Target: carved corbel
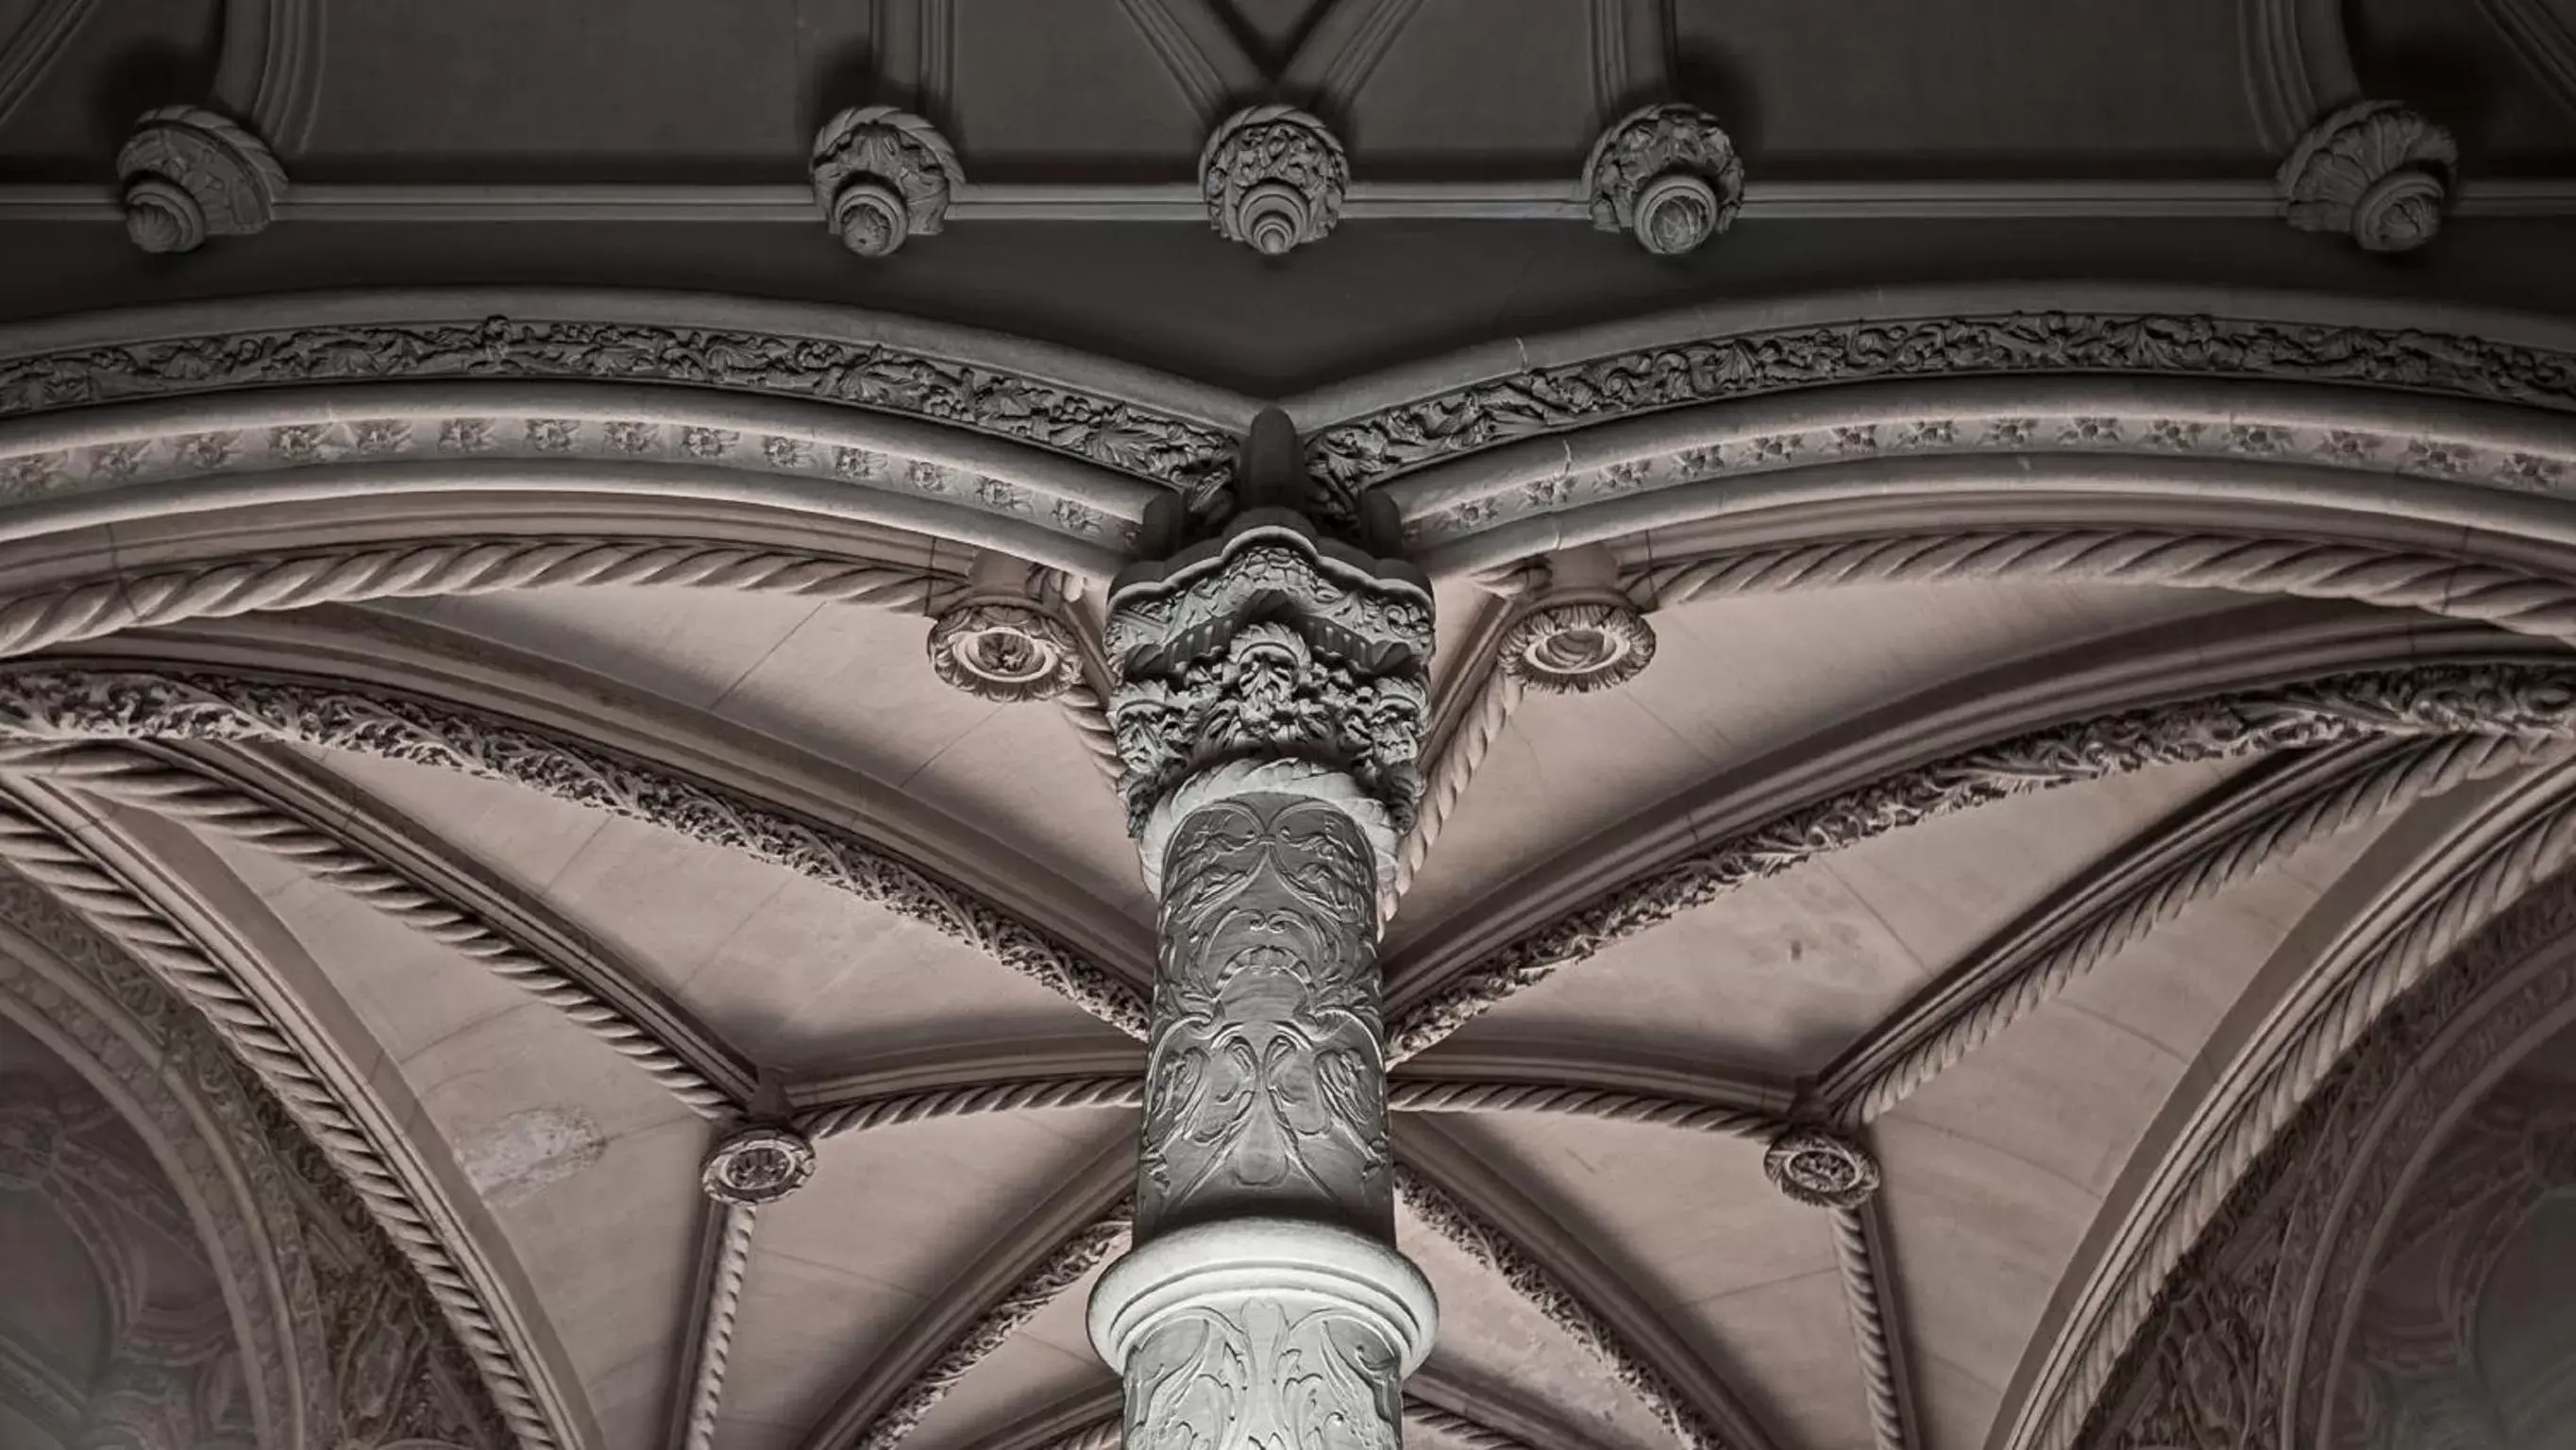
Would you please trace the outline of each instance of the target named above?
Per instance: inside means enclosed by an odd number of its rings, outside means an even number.
[[[1657,640],[1651,625],[1618,586],[1617,563],[1606,548],[1591,546],[1552,555],[1542,565],[1547,581],[1504,633],[1498,645],[1498,667],[1524,687],[1550,693],[1582,693],[1614,688],[1636,677],[1654,658]]]
[[[1039,568],[987,550],[973,565],[967,594],[937,617],[926,644],[934,671],[945,684],[1000,704],[1045,700],[1061,695],[1081,681],[1081,654],[1071,628],[1043,602]]]
[[[817,133],[808,167],[814,193],[830,227],[851,251],[863,257],[884,257],[896,251],[908,236],[940,233],[953,192],[964,177],[954,149],[927,120],[892,106],[847,108],[830,119]]]
[[[2404,252],[2423,246],[2435,237],[2456,184],[2457,150],[2449,131],[2391,101],[2362,101],[2337,110],[2310,129],[2277,172],[2287,222],[2301,230],[2348,233],[2360,247],[2373,252]]]
[[[1856,1140],[1812,1126],[1789,1127],[1773,1139],[1766,1150],[1763,1165],[1766,1176],[1785,1196],[1813,1208],[1854,1209],[1867,1201],[1878,1191],[1882,1173],[1874,1156]]]
[[[1664,103],[1641,107],[1607,129],[1593,147],[1584,170],[1583,187],[1596,229],[1630,232],[1647,251],[1659,255],[1682,255],[1693,251],[1728,227],[1740,207],[1745,174],[1730,139],[1708,112],[1686,104]]]
[[[242,126],[212,112],[190,106],[168,106],[144,113],[120,150],[117,161],[127,233],[136,246],[151,254],[194,251],[209,236],[254,234],[268,227],[287,191],[287,175],[264,143]]]
[[[1326,236],[1339,220],[1349,182],[1349,167],[1343,145],[1317,117],[1291,106],[1274,104],[1243,109],[1222,123],[1205,144],[1199,166],[1200,186],[1214,229],[1227,240],[1245,243],[1265,256],[1276,257]]]

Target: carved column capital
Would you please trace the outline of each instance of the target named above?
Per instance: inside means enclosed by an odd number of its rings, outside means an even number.
[[[1272,104],[1241,110],[1222,123],[1204,146],[1199,167],[1200,184],[1214,230],[1273,258],[1325,237],[1339,220],[1349,180],[1349,165],[1342,144],[1318,118],[1292,106]]]
[[[1163,562],[1129,571],[1113,588],[1103,642],[1114,683],[1111,705],[1132,829],[1142,836],[1157,806],[1197,772],[1244,762],[1297,761],[1346,775],[1382,809],[1394,832],[1408,828],[1423,786],[1417,751],[1428,702],[1433,609],[1428,587],[1404,565],[1377,561],[1321,538],[1293,513],[1261,508],[1239,518],[1226,534]]]
[[[2348,233],[2363,250],[2400,253],[2423,246],[2436,236],[2456,182],[2457,148],[2450,134],[2443,128],[2391,101],[2363,101],[2337,110],[2318,123],[2300,141],[2277,173],[2288,223],[2302,230]]]
[[[1764,1156],[1764,1173],[1785,1196],[1812,1207],[1853,1208],[1868,1200],[1878,1189],[1882,1174],[1874,1157],[1857,1141],[1809,1125],[1789,1128],[1773,1139]]]
[[[757,1206],[784,1198],[810,1180],[817,1160],[812,1142],[799,1132],[776,1126],[756,1125],[738,1129],[710,1151],[702,1170],[701,1185],[708,1196],[718,1202],[738,1206]]]
[[[989,550],[977,559],[967,594],[939,614],[928,636],[927,649],[935,674],[952,687],[1000,704],[1036,701],[1058,697],[1082,680],[1082,657],[1072,629],[1040,600],[1033,586],[1035,568]]]
[[[128,237],[145,252],[172,253],[193,251],[209,236],[254,234],[268,226],[287,191],[287,175],[265,144],[247,129],[216,113],[191,106],[167,106],[144,113],[122,147],[117,159]]]
[[[847,108],[828,120],[817,133],[808,165],[813,191],[830,227],[850,250],[863,257],[884,257],[896,251],[908,236],[941,232],[953,190],[964,178],[954,149],[927,120],[889,105]]]
[[[1741,205],[1744,170],[1729,138],[1708,112],[1686,104],[1664,103],[1641,107],[1608,128],[1596,142],[1586,162],[1583,185],[1596,229],[1630,232],[1647,251],[1660,255],[1687,254],[1727,228]]]
[[[1643,614],[1617,586],[1617,565],[1606,549],[1591,547],[1552,555],[1546,562],[1547,584],[1532,595],[1498,644],[1498,664],[1508,676],[1529,688],[1549,693],[1583,693],[1614,688],[1634,678],[1654,659],[1657,637]]]

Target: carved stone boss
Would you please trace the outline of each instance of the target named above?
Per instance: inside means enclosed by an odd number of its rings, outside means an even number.
[[[1410,572],[1323,539],[1292,509],[1253,506],[1215,538],[1118,581],[1105,634],[1125,791],[1162,917],[1133,1251],[1102,1276],[1089,1308],[1093,1343],[1126,1380],[1126,1441],[1225,1450],[1294,1446],[1393,1447],[1399,1443],[1400,1382],[1430,1349],[1437,1311],[1427,1280],[1395,1250],[1376,910],[1422,785],[1415,755],[1427,702],[1432,599]]]

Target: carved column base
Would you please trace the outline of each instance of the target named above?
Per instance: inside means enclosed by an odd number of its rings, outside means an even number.
[[[1436,1331],[1437,1301],[1421,1272],[1386,1244],[1347,1230],[1295,1219],[1238,1219],[1180,1229],[1140,1245],[1102,1275],[1090,1300],[1089,1330],[1097,1351],[1125,1375],[1127,1445],[1183,1444],[1219,1450],[1332,1443],[1389,1450],[1400,1442],[1401,1381],[1429,1351]]]

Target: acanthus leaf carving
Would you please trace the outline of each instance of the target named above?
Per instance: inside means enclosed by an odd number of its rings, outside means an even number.
[[[1246,517],[1216,546],[1115,588],[1103,643],[1116,682],[1109,712],[1118,737],[1131,827],[1140,831],[1157,805],[1190,774],[1231,761],[1295,759],[1348,774],[1404,829],[1423,790],[1418,750],[1428,710],[1432,607],[1428,590],[1412,579],[1354,564],[1325,549],[1303,527]]]

